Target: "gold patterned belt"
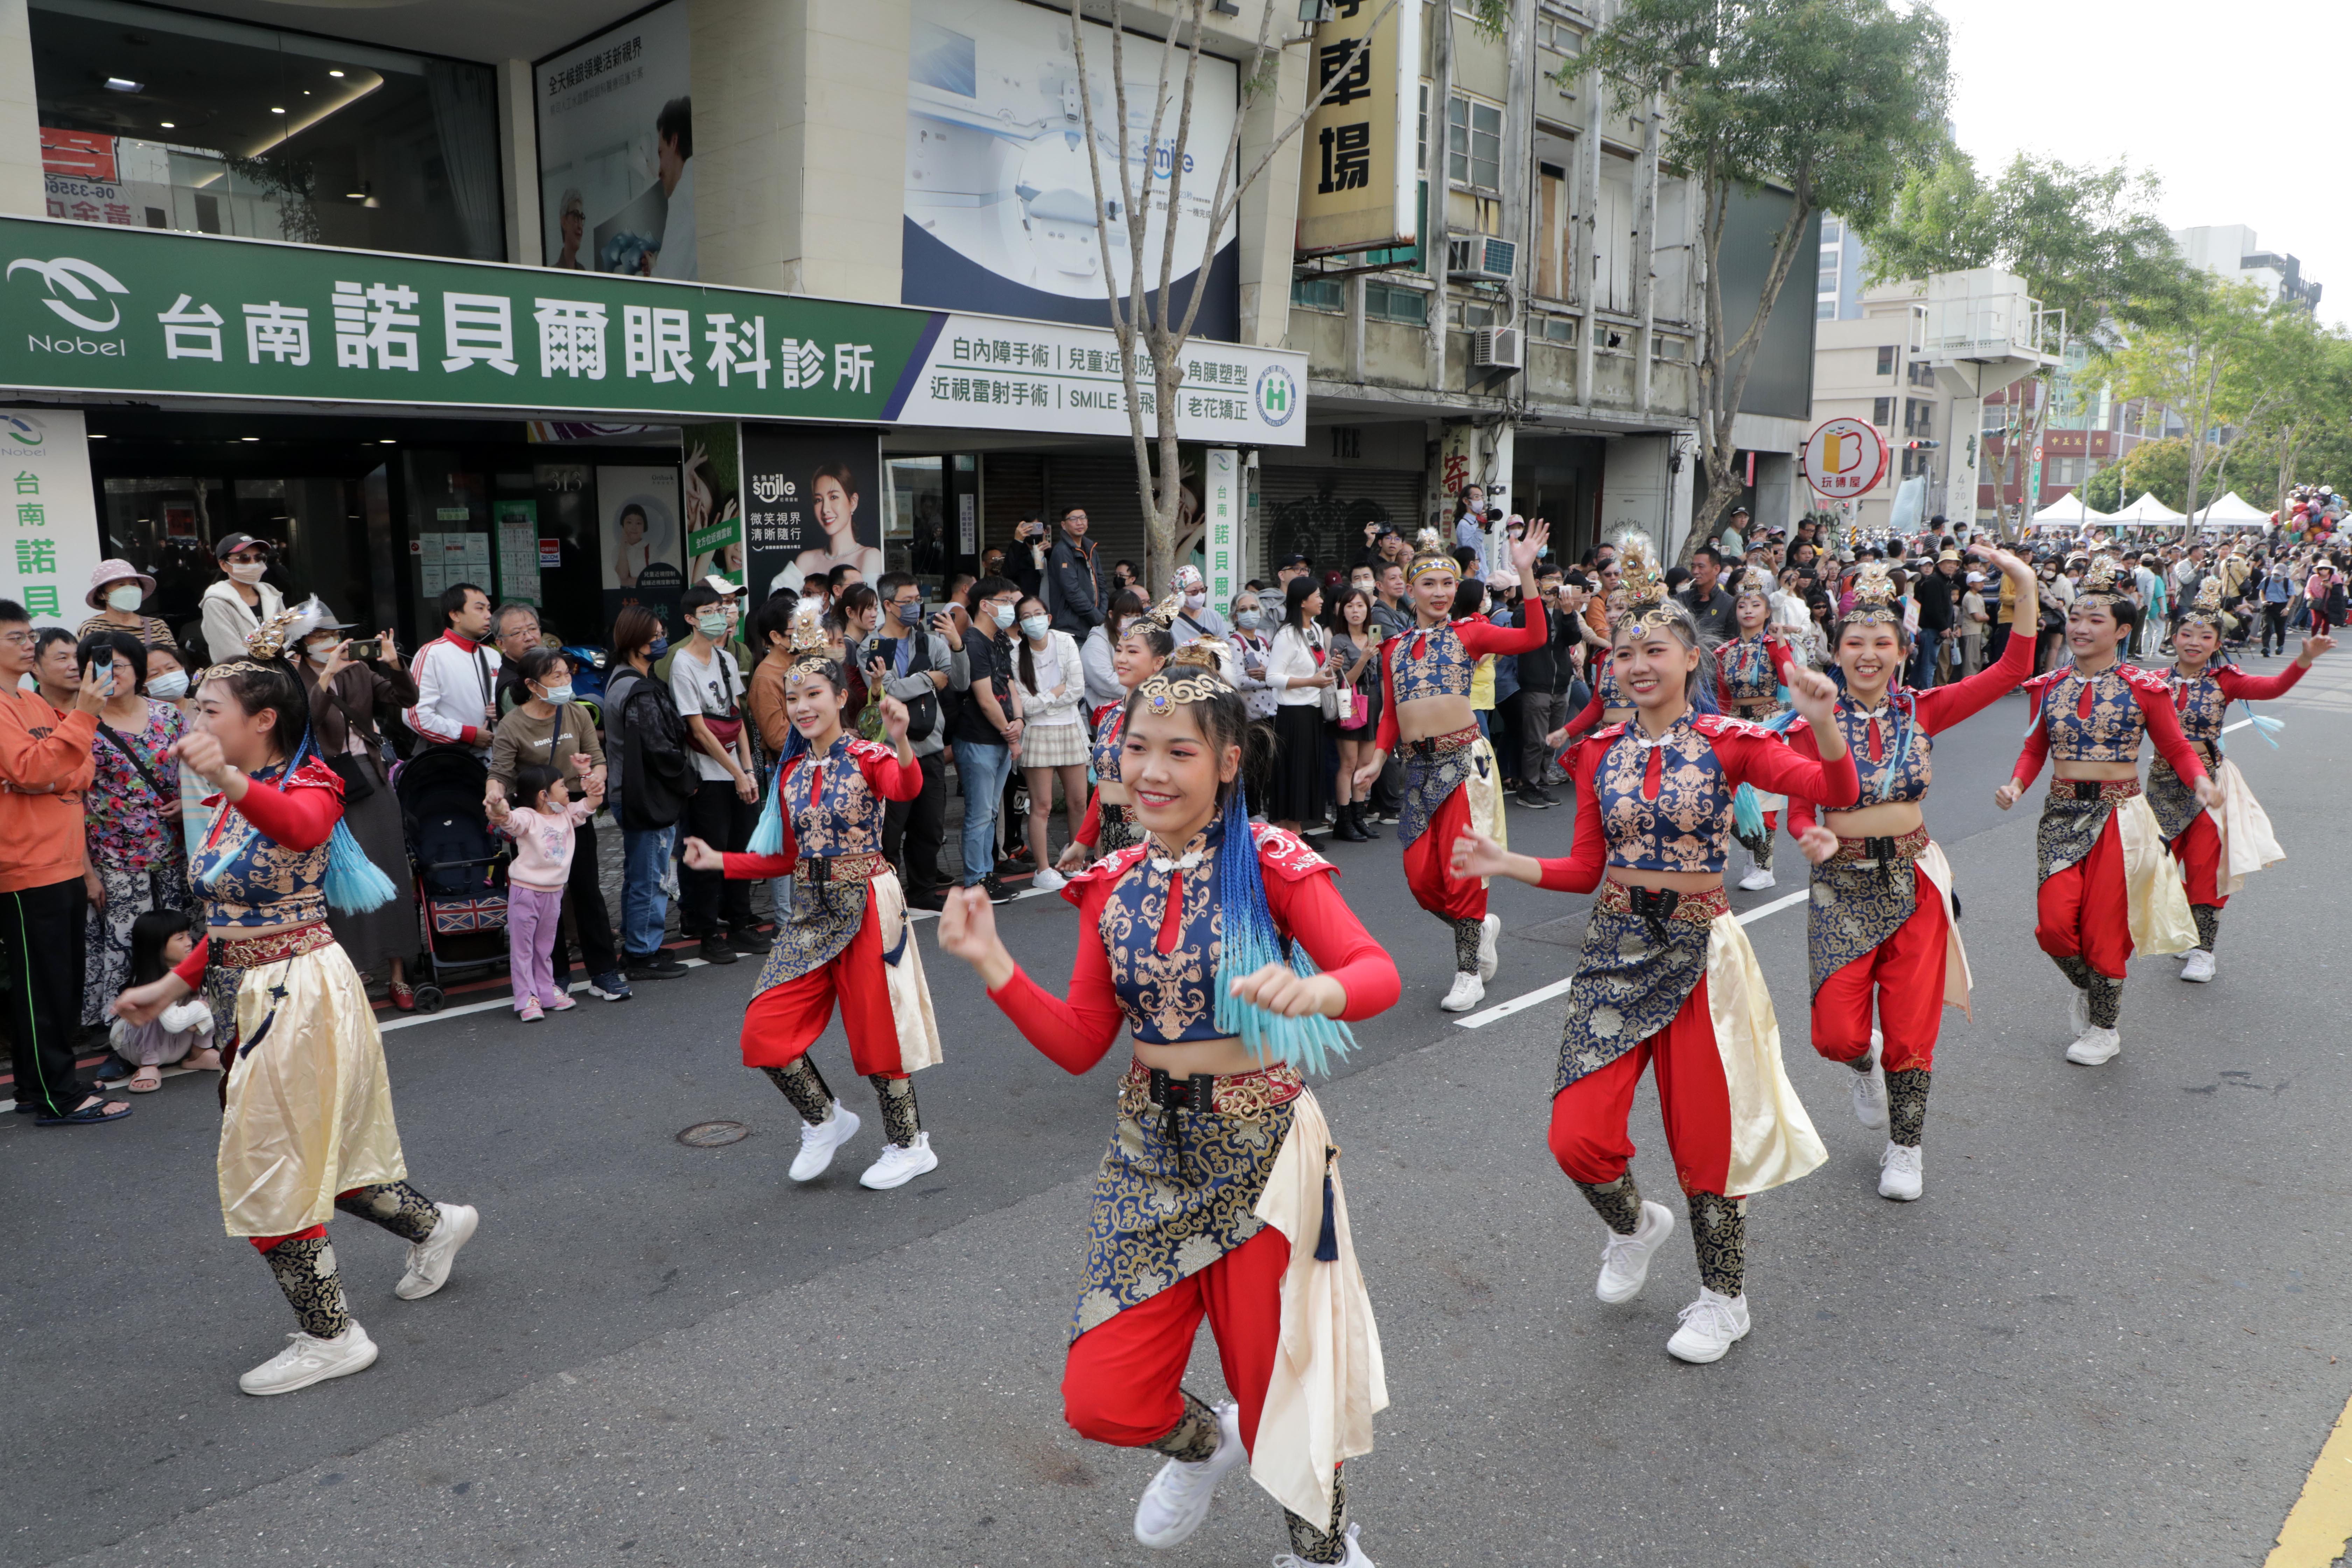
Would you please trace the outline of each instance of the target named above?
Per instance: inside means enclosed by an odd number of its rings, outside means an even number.
[[[213,961],[227,967],[245,969],[293,958],[333,945],[335,941],[330,927],[322,922],[255,937],[212,939]]]
[[[1840,837],[1838,849],[1824,865],[1851,865],[1858,868],[1868,868],[1897,861],[1915,861],[1930,844],[1931,839],[1923,823],[1902,836],[1853,837]]]
[[[1479,738],[1479,732],[1475,723],[1452,732],[1404,742],[1404,749],[1413,756],[1436,756],[1469,747]]]
[[[1699,892],[1633,888],[1612,878],[1603,881],[1596,906],[1606,912],[1636,915],[1647,921],[1679,921],[1704,925],[1730,911],[1726,890],[1719,886]]]
[[[2053,778],[2049,795],[2052,799],[2090,802],[2115,803],[2140,795],[2143,791],[2142,781],[2136,777],[2126,780],[2102,780]]]
[[[1205,1109],[1218,1115],[1255,1118],[1297,1098],[1306,1088],[1297,1069],[1283,1062],[1263,1068],[1238,1074],[1176,1076],[1149,1067],[1134,1058],[1118,1089],[1120,1114],[1143,1120],[1156,1109]]]
[[[878,853],[861,853],[830,857],[803,858],[795,863],[795,879],[814,885],[873,879],[894,868],[887,858]]]

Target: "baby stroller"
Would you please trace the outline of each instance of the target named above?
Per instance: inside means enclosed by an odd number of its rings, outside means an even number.
[[[426,1013],[438,1011],[445,1000],[443,983],[458,972],[491,973],[507,963],[507,898],[503,878],[497,870],[505,854],[489,826],[484,803],[488,767],[471,747],[443,745],[425,748],[403,766],[394,788],[403,813],[404,833],[425,919],[427,978],[414,986],[417,1007]]]

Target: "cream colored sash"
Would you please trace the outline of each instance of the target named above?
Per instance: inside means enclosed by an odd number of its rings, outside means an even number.
[[[1710,922],[1706,975],[1710,1014],[1728,1093],[1731,1119],[1731,1146],[1725,1195],[1743,1196],[1793,1181],[1826,1162],[1827,1153],[1783,1068],[1776,1015],[1755,954],[1736,916],[1726,912]]]
[[[1947,921],[1948,939],[1944,989],[1944,1005],[1958,1007],[1972,1020],[1971,1002],[1972,977],[1958,927],[1953,899],[1951,868],[1939,845],[1932,841],[1916,860],[1919,869],[1925,873],[1941,899]]]
[[[2219,894],[2226,898],[2239,892],[2247,876],[2286,858],[2266,815],[2234,763],[2223,757],[2214,773],[2218,792],[2214,805],[2206,809],[2221,837]]]
[[[2143,795],[2133,795],[2116,803],[2113,814],[2123,849],[2130,933],[2136,952],[2164,955],[2186,952],[2198,945],[2198,936],[2189,912],[2181,872],[2166,847],[2154,812]]]
[[[1372,1415],[1389,1405],[1379,1335],[1353,1249],[1343,1187],[1335,1164],[1331,1171],[1337,1261],[1319,1263],[1314,1256],[1320,1232],[1327,1148],[1334,1147],[1328,1125],[1311,1091],[1293,1101],[1293,1122],[1254,1213],[1288,1238],[1291,1249],[1281,1289],[1279,1346],[1264,1400],[1251,1464],[1253,1479],[1288,1510],[1312,1521],[1330,1518],[1335,1466],[1373,1450]]]
[[[943,1060],[940,1037],[920,958],[919,945],[907,920],[902,887],[895,872],[887,872],[871,880],[868,890],[877,914],[887,991],[900,1048],[902,1071],[910,1074]],[[904,947],[895,964],[887,958],[903,942]]]
[[[1482,734],[1472,745],[1473,764],[1468,784],[1470,816],[1473,827],[1493,838],[1500,846],[1507,850],[1507,823],[1501,788],[1499,766],[1490,742]],[[1453,847],[1445,845],[1441,851],[1450,859]]]

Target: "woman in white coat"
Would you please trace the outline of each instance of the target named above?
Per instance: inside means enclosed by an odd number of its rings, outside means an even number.
[[[1058,777],[1071,838],[1079,834],[1088,795],[1087,775],[1091,740],[1086,722],[1086,679],[1077,644],[1070,634],[1052,630],[1051,618],[1041,600],[1032,595],[1019,602],[1019,633],[1009,664],[1024,724],[1016,755],[1029,792],[1027,827],[1033,864],[1039,868],[1033,885],[1040,890],[1056,890],[1066,884],[1048,850],[1055,782]]]

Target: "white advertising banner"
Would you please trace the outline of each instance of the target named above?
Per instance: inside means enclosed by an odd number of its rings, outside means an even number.
[[[1111,331],[1039,321],[952,314],[946,316],[895,417],[907,424],[1126,437],[1130,427],[1116,337]],[[1300,446],[1305,442],[1304,394],[1307,363],[1305,353],[1197,340],[1186,346],[1178,411],[1179,435],[1185,441]],[[1149,426],[1157,418],[1149,367],[1138,365],[1139,393]]]
[[[78,412],[0,411],[0,481],[5,481],[7,505],[0,514],[0,597],[24,605],[36,626],[52,624],[77,626],[92,613],[83,601],[101,556],[101,534],[90,474],[84,416]]]
[[[535,64],[534,74],[544,252],[548,267],[686,279],[698,279],[688,61],[688,17],[685,0],[672,0]]]

